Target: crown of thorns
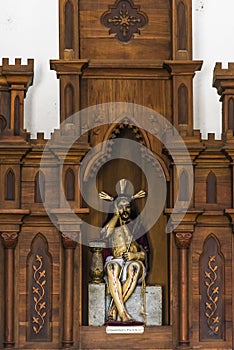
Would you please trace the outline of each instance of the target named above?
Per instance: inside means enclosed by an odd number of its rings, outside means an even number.
[[[125,193],[126,188],[127,184],[127,180],[126,179],[122,179],[119,181],[120,187],[120,195],[118,196],[124,195]],[[116,199],[105,192],[103,191],[99,193],[99,198],[105,200],[109,201],[113,201]],[[141,190],[134,195],[130,197],[132,201],[134,199],[144,198],[146,196],[146,192],[142,190]]]

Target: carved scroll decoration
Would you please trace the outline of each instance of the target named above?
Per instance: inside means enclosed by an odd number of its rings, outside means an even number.
[[[46,310],[47,306],[47,304],[44,297],[45,297],[45,291],[44,287],[46,283],[46,272],[43,265],[43,257],[39,255],[36,255],[36,260],[34,265],[33,266],[34,273],[33,275],[34,281],[34,285],[32,286],[33,294],[35,295],[33,299],[35,304],[34,303],[34,308],[36,316],[31,317],[33,318],[32,323],[36,325],[33,326],[33,331],[37,334],[41,331],[44,326],[45,322],[45,318],[47,314]]]
[[[126,43],[131,40],[135,33],[140,35],[140,31],[139,29],[144,27],[148,22],[148,18],[146,14],[141,11],[139,6],[134,6],[132,0],[117,0],[114,6],[109,6],[109,10],[104,13],[101,18],[101,23],[106,27],[110,28],[109,34],[115,34],[118,40]]]
[[[51,329],[50,325],[51,309],[51,297],[52,275],[52,258],[48,250],[48,243],[45,237],[40,233],[38,233],[31,243],[31,250],[27,258],[28,304],[28,323],[27,340],[35,342],[39,341],[51,341]]]
[[[218,265],[216,263],[216,257],[214,256],[210,256],[209,259],[208,264],[208,268],[205,272],[205,284],[207,288],[207,300],[205,304],[206,310],[205,315],[207,318],[207,322],[208,326],[213,333],[216,334],[218,333],[220,325],[219,326],[220,322],[219,316],[217,312],[217,305],[219,301],[219,286],[216,285],[218,269]]]
[[[222,299],[223,295],[223,271],[224,259],[220,251],[219,243],[217,239],[214,235],[210,235],[206,240],[204,244],[204,250],[200,259],[200,290],[201,294],[200,317],[200,336],[201,340],[218,339],[223,339],[223,330],[224,326],[223,313],[223,303]]]

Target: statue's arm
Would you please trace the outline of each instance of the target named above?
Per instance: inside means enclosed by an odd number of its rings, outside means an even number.
[[[119,216],[116,212],[112,218],[102,229],[100,233],[101,237],[104,239],[110,237],[111,233],[112,234],[115,227],[117,223]]]

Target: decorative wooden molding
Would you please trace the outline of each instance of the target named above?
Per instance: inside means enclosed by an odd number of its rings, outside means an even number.
[[[177,232],[175,236],[176,240],[176,244],[179,249],[188,249],[190,246],[192,239],[193,236],[192,233],[188,232],[187,233],[181,232]]]
[[[81,60],[75,59],[64,59],[62,60],[50,60],[50,68],[51,70],[55,70],[57,74],[57,78],[60,78],[60,76],[67,75],[81,75],[83,71],[88,65],[88,63],[89,61],[85,59],[79,59]]]
[[[199,60],[167,60],[165,61],[164,62],[165,68],[167,68],[169,72],[170,72],[172,76],[175,75],[183,76],[186,75],[194,76],[194,75],[196,71],[200,71],[203,63],[203,61]]]
[[[2,234],[1,232],[2,242],[5,249],[13,249],[16,247],[18,240],[18,236],[20,235],[16,232],[3,232]]]
[[[146,14],[140,10],[140,6],[134,6],[133,0],[117,0],[114,6],[109,6],[109,10],[104,13],[101,18],[101,23],[105,26],[109,28],[109,34],[114,34],[120,42],[128,43],[134,36],[134,34],[140,34],[140,28],[145,27],[148,23],[148,18]]]
[[[83,72],[82,79],[108,79],[112,78],[119,79],[119,78],[126,79],[151,79],[155,80],[159,79],[168,80],[170,76],[169,72],[163,65],[163,61],[151,60],[143,60],[139,59],[135,60],[129,59],[130,60],[116,59],[93,59],[89,61],[88,68]]]

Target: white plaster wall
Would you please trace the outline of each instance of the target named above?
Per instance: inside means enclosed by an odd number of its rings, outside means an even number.
[[[201,59],[204,61],[202,71],[195,76],[194,85],[194,123],[195,127],[201,130],[204,138],[208,132],[215,132],[217,138],[220,138],[221,128],[221,104],[219,101],[219,96],[216,89],[212,88],[213,70],[216,62],[223,62],[223,68],[227,68],[227,62],[234,62],[234,41],[233,37],[234,29],[234,0],[193,0],[193,48],[194,46],[193,55],[194,59]]]
[[[29,88],[25,102],[25,128],[32,132],[32,137],[35,137],[37,131],[44,131],[48,138],[51,131],[59,125],[58,111],[59,95],[59,85],[54,71],[50,71],[49,64],[49,59],[59,57],[58,48],[58,0],[0,0],[0,58],[6,57],[10,57],[10,63],[14,63],[14,57],[22,57],[24,64],[28,58],[34,58],[35,73],[33,86]]]
[[[15,57],[22,57],[25,64],[27,58],[35,58],[35,74],[33,87],[29,89],[25,103],[25,127],[35,136],[37,131],[44,131],[47,138],[52,130],[58,127],[59,121],[58,113],[59,107],[59,86],[55,72],[49,70],[49,59],[58,57],[58,0],[0,0],[0,58],[9,57],[12,64]],[[212,72],[216,61],[222,61],[225,67],[228,61],[234,61],[234,43],[232,38],[234,31],[234,0],[193,0],[193,13],[194,59],[200,59],[204,61],[202,71],[198,73],[194,81],[194,91],[195,95],[194,102],[194,127],[200,129],[204,138],[208,132],[215,132],[217,137],[220,137],[221,125],[221,105],[216,91],[212,86]]]

